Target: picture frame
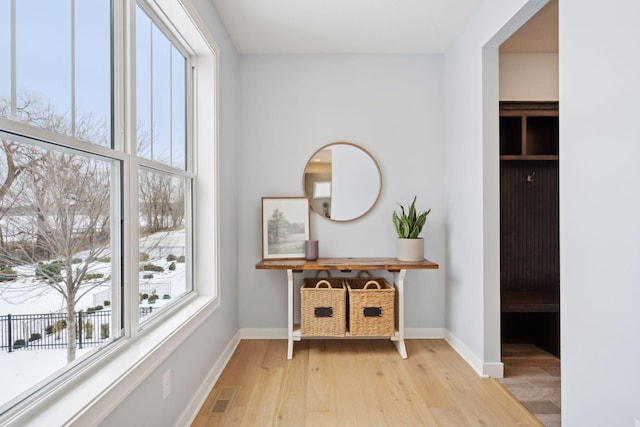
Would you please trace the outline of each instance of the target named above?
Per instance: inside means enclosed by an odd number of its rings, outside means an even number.
[[[310,230],[309,222],[310,218],[309,201],[307,197],[262,197],[262,259],[303,259],[305,255],[305,240],[309,240]]]

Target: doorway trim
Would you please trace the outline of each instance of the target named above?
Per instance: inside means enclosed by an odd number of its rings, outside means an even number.
[[[500,206],[499,119],[499,46],[543,7],[550,0],[530,0],[482,47],[482,111],[483,133],[483,157],[482,161],[483,173],[483,300],[484,329],[483,344],[483,375],[501,379],[504,375],[504,366],[501,360],[500,288]]]

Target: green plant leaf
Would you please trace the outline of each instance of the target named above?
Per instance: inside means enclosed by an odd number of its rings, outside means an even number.
[[[416,207],[415,207],[417,196],[414,196],[412,203],[408,207],[406,212],[404,206],[400,205],[401,212],[400,216],[396,211],[393,212],[392,219],[395,228],[399,238],[409,238],[413,239],[418,237],[426,222],[427,217],[431,211],[431,209],[418,213]]]
[[[400,219],[395,211],[394,210],[392,217],[393,223],[395,227],[397,233],[399,237],[401,237],[400,220]]]
[[[406,217],[401,219],[401,237],[404,238],[408,238],[411,228],[410,224],[407,218]]]

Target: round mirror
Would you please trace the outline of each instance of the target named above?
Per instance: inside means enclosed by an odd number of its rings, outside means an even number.
[[[335,221],[347,221],[356,219],[367,213],[375,204],[380,194],[382,181],[379,167],[375,160],[367,151],[356,145],[344,142],[339,142],[326,145],[313,154],[305,167],[303,179],[304,194],[309,198],[311,209],[323,216]]]

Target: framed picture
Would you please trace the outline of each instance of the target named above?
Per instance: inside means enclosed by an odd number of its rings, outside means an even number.
[[[269,197],[262,197],[262,259],[276,259],[281,258],[286,259],[305,258],[305,240],[309,240],[309,202],[307,197],[283,197],[279,198]]]

